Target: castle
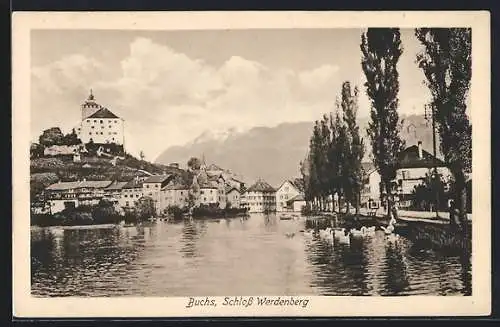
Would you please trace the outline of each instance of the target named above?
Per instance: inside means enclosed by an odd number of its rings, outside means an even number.
[[[75,130],[80,140],[85,144],[91,141],[97,144],[107,144],[114,143],[118,145],[124,146],[124,120],[116,115],[108,109],[97,103],[91,89],[88,97],[81,106],[81,110],[82,116],[81,121]]]

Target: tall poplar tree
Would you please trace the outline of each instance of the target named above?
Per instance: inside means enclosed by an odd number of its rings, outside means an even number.
[[[351,88],[350,82],[347,81],[343,83],[341,92],[342,100],[341,104],[343,112],[343,118],[345,123],[347,136],[345,145],[348,149],[346,156],[345,168],[346,178],[346,194],[347,200],[355,206],[356,210],[356,214],[359,214],[363,172],[361,163],[364,155],[364,144],[359,132],[359,127],[356,120],[357,119],[358,101],[358,90],[356,86],[353,91]]]
[[[404,142],[400,136],[399,116],[397,111],[398,107],[399,77],[397,69],[397,64],[403,50],[401,44],[399,28],[370,28],[361,36],[362,68],[367,80],[365,84],[367,94],[371,101],[371,120],[368,127],[367,132],[371,142],[374,162],[381,177],[383,185],[387,194],[388,215],[391,209],[392,199],[388,196],[392,193],[391,181],[395,178],[399,153],[404,149]]]
[[[423,51],[417,55],[417,63],[424,73],[426,78],[426,83],[431,92],[432,100],[430,104],[434,112],[440,138],[440,147],[446,162],[454,177],[455,202],[460,212],[459,219],[465,233],[467,225],[466,204],[467,200],[466,193],[466,174],[472,171],[472,127],[466,113],[467,101],[471,77],[471,28],[422,28],[415,31],[416,37],[424,47]]]

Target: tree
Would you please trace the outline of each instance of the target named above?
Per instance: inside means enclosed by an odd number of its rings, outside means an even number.
[[[346,194],[347,200],[355,205],[357,215],[359,214],[360,204],[360,200],[362,185],[363,172],[361,163],[364,155],[364,144],[359,132],[359,127],[356,122],[358,106],[358,91],[357,87],[354,88],[354,92],[352,92],[350,83],[347,81],[343,83],[341,96],[342,98],[341,104],[344,115],[343,116],[346,128],[346,138],[345,146],[348,150],[346,153],[346,160],[344,161],[346,181]]]
[[[404,142],[400,136],[400,125],[398,111],[399,75],[397,69],[397,64],[403,50],[401,44],[399,28],[370,28],[361,36],[362,68],[366,77],[366,91],[371,103],[371,120],[367,129],[371,144],[374,162],[381,177],[387,195],[392,194],[391,181],[395,178],[399,153],[404,149]],[[387,200],[388,215],[391,211],[392,200],[388,195]]]
[[[424,73],[432,98],[431,103],[440,138],[440,147],[454,180],[454,200],[460,213],[459,219],[465,234],[467,225],[466,205],[467,201],[466,180],[466,174],[472,171],[472,127],[466,112],[467,104],[467,98],[470,86],[471,74],[471,28],[422,28],[415,31],[416,37],[424,47],[423,51],[417,55],[417,63]],[[452,224],[453,219],[449,219]]]
[[[69,146],[78,145],[82,143],[80,139],[78,137],[75,131],[75,129],[72,129],[72,132],[67,134],[63,137],[62,144]]]
[[[201,167],[201,163],[200,159],[195,157],[192,157],[188,160],[187,165],[190,170],[199,170]]]
[[[138,219],[140,220],[144,220],[149,218],[155,216],[155,205],[154,200],[150,197],[145,196],[140,198],[137,202],[136,210],[137,210]]]
[[[64,136],[59,127],[53,127],[43,131],[42,135],[39,136],[39,144],[43,145],[45,147],[49,147],[55,145],[61,145],[63,142]]]

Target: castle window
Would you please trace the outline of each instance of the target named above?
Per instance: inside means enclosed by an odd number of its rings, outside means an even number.
[[[92,121],[95,123],[98,121],[96,120]]]
[[[91,126],[92,129],[94,129],[94,126]]]
[[[102,135],[103,135],[103,132],[99,133]]]
[[[101,125],[103,122],[103,120],[100,120]]]
[[[87,119],[87,122],[90,123],[90,121],[91,120]]]
[[[90,133],[89,131],[89,135],[92,135],[91,131]]]

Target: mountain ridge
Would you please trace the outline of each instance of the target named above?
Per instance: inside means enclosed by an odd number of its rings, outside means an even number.
[[[258,126],[244,131],[235,129],[228,129],[228,133],[218,131],[213,135],[222,135],[223,137],[210,138],[210,133],[204,132],[185,145],[169,147],[158,156],[155,162],[161,164],[178,163],[185,166],[190,157],[200,157],[204,156],[207,164],[214,163],[245,177],[245,182],[250,184],[261,177],[273,186],[279,186],[283,180],[300,176],[299,163],[306,155],[314,123],[309,121],[301,122],[286,122],[273,127]],[[401,135],[406,142],[406,146],[411,146],[422,140],[423,148],[432,153],[432,130],[424,115],[401,116],[402,124]],[[369,117],[364,117],[357,120],[366,146],[364,162],[370,161],[369,139],[366,133]]]

